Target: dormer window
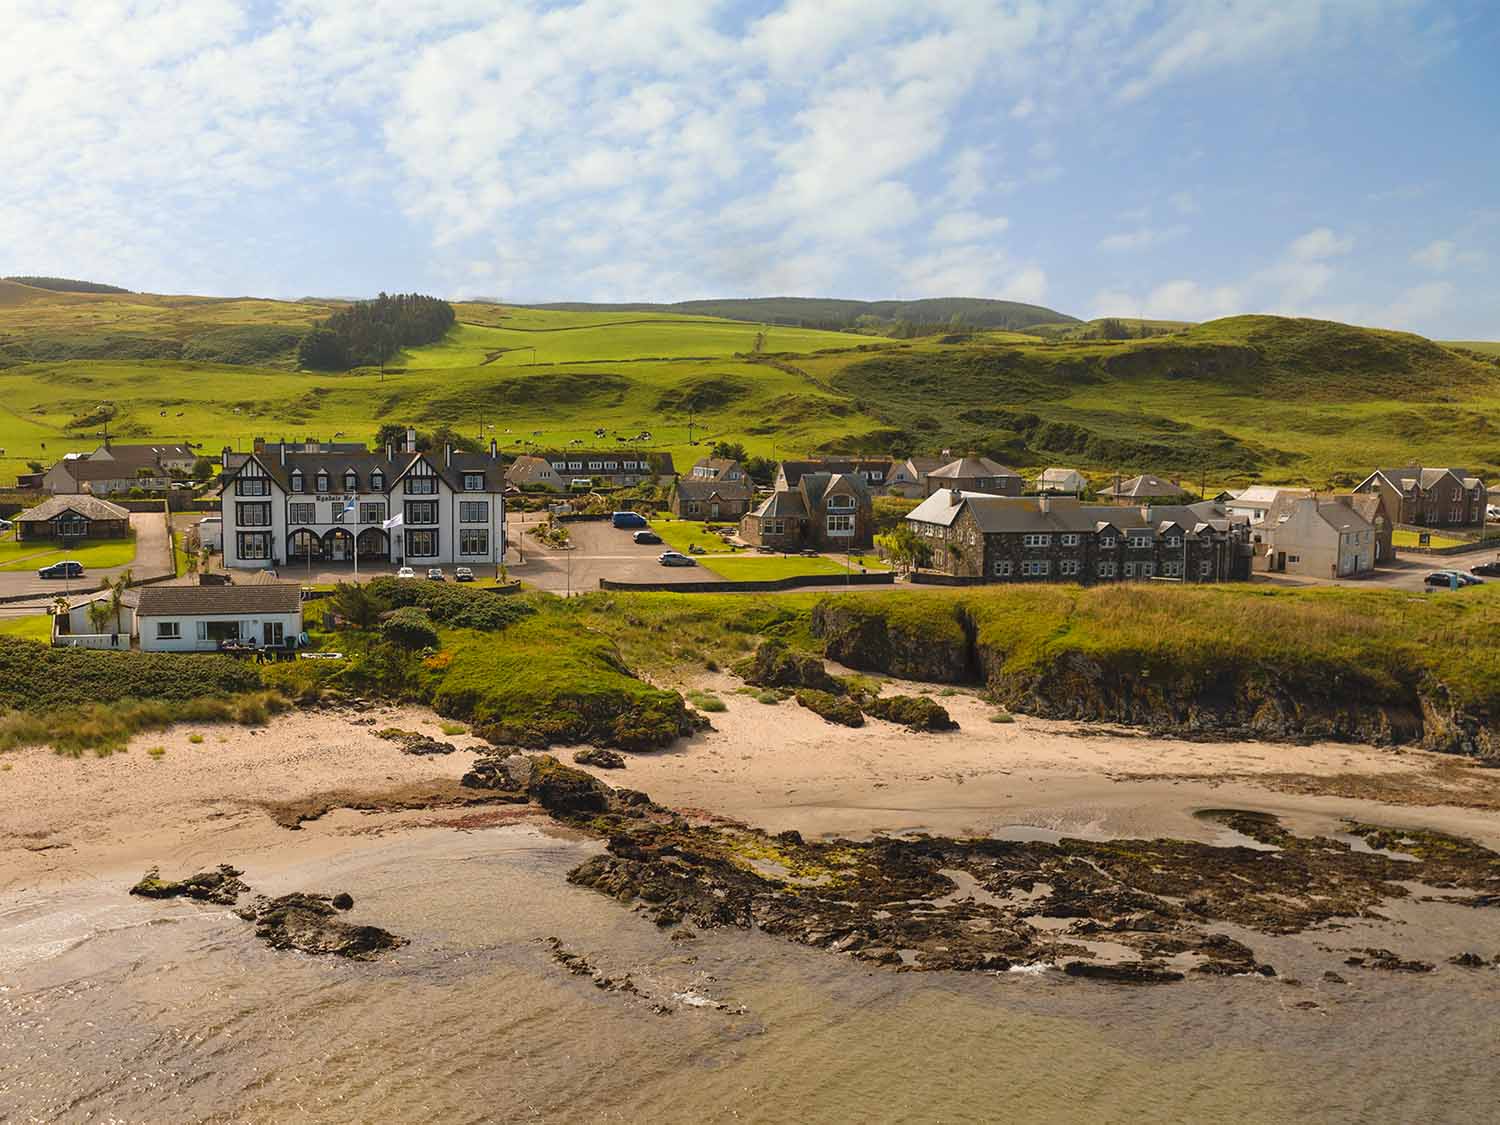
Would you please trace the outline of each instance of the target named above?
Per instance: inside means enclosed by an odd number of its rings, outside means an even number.
[[[852,496],[842,495],[836,495],[828,498],[827,503],[827,507],[831,510],[848,510],[855,508],[855,501]]]
[[[329,475],[325,470],[321,470],[317,473],[316,480],[317,493],[321,494],[325,494],[329,492]]]
[[[477,492],[484,491],[485,485],[484,473],[463,473],[463,487],[465,491]]]
[[[377,469],[372,471],[370,479],[370,486],[372,491],[383,491],[385,486],[384,477],[382,470]]]
[[[290,476],[290,481],[291,491],[295,493],[300,493],[304,492],[305,488],[304,476],[300,469],[294,469]]]
[[[344,476],[344,489],[347,494],[358,491],[358,478],[356,472],[351,469],[347,471]]]

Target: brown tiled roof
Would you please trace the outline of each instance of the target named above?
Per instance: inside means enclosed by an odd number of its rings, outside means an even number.
[[[299,612],[301,601],[299,584],[282,582],[258,585],[204,586],[160,585],[141,588],[138,614],[143,617],[179,615],[183,616],[243,613],[254,614],[283,614]]]

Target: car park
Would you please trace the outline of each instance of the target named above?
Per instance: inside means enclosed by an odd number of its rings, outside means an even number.
[[[445,575],[441,567],[430,567],[426,573],[426,579],[435,581],[446,581]]]
[[[65,560],[39,568],[37,572],[39,578],[46,579],[69,579],[82,577],[86,571],[79,561]]]
[[[461,566],[455,569],[455,581],[460,582],[473,582],[475,578],[472,568]]]
[[[647,529],[636,531],[633,536],[633,540],[636,544],[649,545],[662,544],[662,538],[655,532]]]
[[[667,550],[658,557],[659,565],[671,567],[696,566],[696,560],[677,551]]]
[[[409,566],[402,566],[397,570],[396,577],[400,579],[414,579],[416,576],[414,570]]]

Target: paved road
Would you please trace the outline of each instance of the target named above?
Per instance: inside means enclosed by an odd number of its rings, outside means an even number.
[[[1478,563],[1500,560],[1500,552],[1493,545],[1448,556],[1428,556],[1409,553],[1401,554],[1393,561],[1378,568],[1372,576],[1356,579],[1326,579],[1293,575],[1255,574],[1254,582],[1290,586],[1328,586],[1369,587],[1423,591],[1425,577],[1435,570],[1469,570]]]
[[[98,569],[90,568],[81,580],[50,580],[38,578],[34,569],[16,572],[0,572],[0,599],[34,594],[37,603],[47,602],[59,595],[96,589],[128,568],[138,580],[172,572],[171,549],[165,519],[161,513],[131,513],[130,522],[136,537],[136,554],[133,562],[125,566]]]
[[[600,578],[638,582],[696,582],[716,578],[699,567],[663,567],[657,560],[665,545],[636,545],[629,530],[616,529],[607,521],[581,521],[568,524],[573,550],[562,551],[545,547],[529,534],[522,538],[525,529],[537,525],[535,516],[524,523],[512,517],[508,529],[512,550],[509,557],[511,575],[544,590],[561,594],[598,591]]]

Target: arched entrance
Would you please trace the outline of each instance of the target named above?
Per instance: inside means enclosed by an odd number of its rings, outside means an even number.
[[[323,542],[316,532],[304,528],[294,531],[289,538],[288,559],[302,562],[319,561],[324,557]]]
[[[381,528],[371,527],[361,531],[358,536],[358,553],[360,560],[383,560],[389,557],[389,540],[387,535]]]
[[[333,562],[341,562],[352,561],[354,556],[354,537],[347,529],[339,528],[334,528],[325,533],[322,541],[324,557]]]

